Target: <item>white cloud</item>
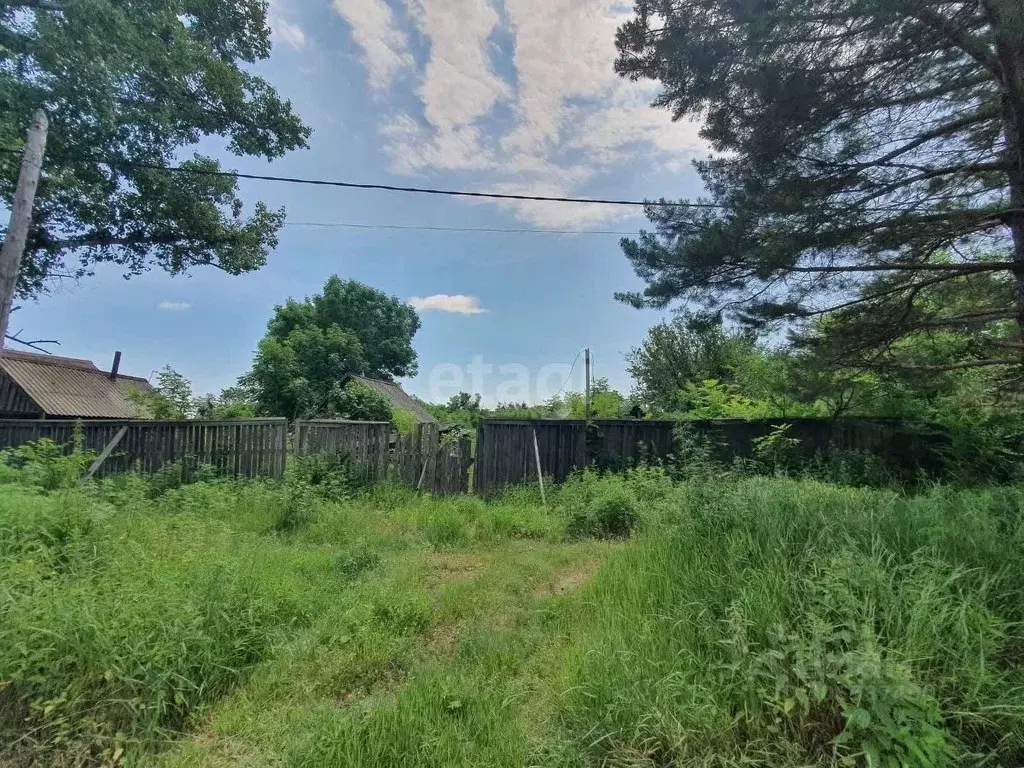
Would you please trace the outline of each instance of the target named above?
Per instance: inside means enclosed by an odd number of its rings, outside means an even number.
[[[632,14],[624,0],[388,0],[333,0],[335,8],[347,19],[364,53],[371,84],[381,88],[393,84],[395,71],[409,67],[413,92],[397,94],[378,129],[393,172],[404,175],[444,172],[463,174],[464,185],[515,193],[583,197],[599,177],[627,168],[643,172],[656,168],[680,172],[694,155],[706,152],[694,124],[672,121],[667,111],[649,106],[658,91],[656,84],[627,82],[614,73],[616,28]],[[512,211],[519,220],[546,227],[583,228],[636,215],[636,210],[621,207],[537,202],[490,203]],[[416,66],[400,24],[413,28],[429,48],[424,64]],[[495,45],[502,35],[512,40],[511,53]],[[376,50],[366,42],[375,39],[387,52]],[[495,60],[503,56],[506,67],[496,68]],[[406,95],[414,96],[415,107],[409,108]]]
[[[456,295],[436,294],[428,297],[412,297],[409,302],[413,308],[422,311],[437,311],[456,314],[469,315],[481,314],[488,311],[479,306],[479,301],[476,297],[464,295]]]
[[[288,21],[282,18],[270,16],[270,26],[275,37],[279,38],[284,42],[296,50],[303,50],[306,46],[307,42],[305,34],[301,27],[297,24]]]
[[[163,300],[157,306],[157,308],[162,311],[177,312],[185,311],[191,308],[192,304],[186,302]]]
[[[274,39],[281,41],[298,51],[304,50],[308,42],[304,31],[297,23],[290,21],[282,14],[279,0],[271,0],[268,9],[267,19]]]
[[[371,87],[378,89],[386,89],[391,85],[398,72],[413,65],[414,61],[408,49],[408,42],[404,33],[397,27],[391,7],[383,0],[333,0],[333,8],[350,26],[354,41],[363,51]]]

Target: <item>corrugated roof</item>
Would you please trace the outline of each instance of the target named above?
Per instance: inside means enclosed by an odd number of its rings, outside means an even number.
[[[419,423],[437,423],[436,419],[431,415],[422,402],[406,393],[398,384],[382,380],[354,374],[350,374],[345,377],[344,381],[355,380],[369,387],[389,400],[394,408],[412,414]]]
[[[88,360],[29,353],[4,349],[0,354],[0,368],[48,415],[55,416],[93,418],[135,418],[138,410],[127,399],[128,392],[134,389],[148,391],[153,389],[146,379],[119,374],[113,381],[107,371],[100,370]]]

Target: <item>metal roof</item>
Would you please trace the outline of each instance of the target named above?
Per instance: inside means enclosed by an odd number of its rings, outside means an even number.
[[[0,370],[7,374],[39,407],[48,416],[95,418],[134,418],[138,416],[137,409],[127,398],[128,392],[132,390],[152,391],[152,387],[146,379],[118,374],[116,379],[111,379],[109,372],[98,369],[91,361],[87,360],[8,350],[1,350],[0,355]]]
[[[350,374],[344,377],[343,383],[351,380],[355,380],[369,387],[389,400],[395,409],[409,413],[414,416],[419,423],[437,423],[436,419],[431,415],[422,402],[406,393],[398,384],[355,374]]]

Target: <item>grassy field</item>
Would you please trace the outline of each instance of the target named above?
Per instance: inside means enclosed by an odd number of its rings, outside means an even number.
[[[202,483],[153,495],[133,478],[78,490],[42,492],[9,475],[0,499],[0,765],[321,766],[584,766],[1024,765],[1024,489],[957,492],[941,488],[913,497],[777,478],[720,478],[674,483],[658,470],[641,470],[627,478],[580,476],[549,495],[547,509],[530,490],[489,502],[469,497],[437,501],[385,486],[337,501],[306,485]]]

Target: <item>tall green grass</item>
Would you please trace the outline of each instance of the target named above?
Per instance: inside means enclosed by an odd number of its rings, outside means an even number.
[[[109,764],[341,766],[589,766],[1024,765],[1024,488],[971,491],[938,488],[913,496],[780,478],[696,477],[677,483],[659,469],[639,469],[622,476],[581,475],[550,491],[544,507],[535,489],[519,489],[491,502],[469,497],[435,500],[389,485],[340,495],[327,485],[203,482],[154,495],[142,479],[124,478],[68,491],[0,484],[0,760],[51,765]]]
[[[941,765],[1024,764],[1024,643],[1024,525],[1021,514],[1024,492],[1016,488],[967,493],[939,489],[915,498],[778,479],[755,479],[736,482],[694,483],[678,491],[679,517],[640,547],[628,550],[599,573],[586,600],[565,619],[576,640],[562,670],[560,720],[578,747],[594,765]]]

